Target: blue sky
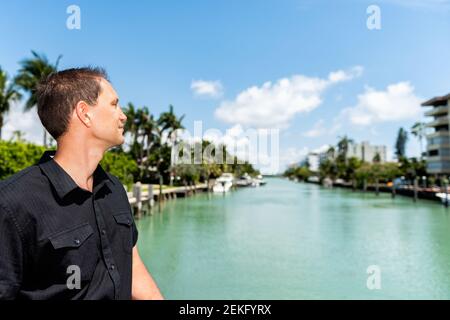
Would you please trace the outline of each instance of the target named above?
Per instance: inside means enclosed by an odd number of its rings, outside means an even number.
[[[31,49],[44,53],[52,60],[62,53],[61,68],[90,65],[105,66],[123,104],[130,101],[139,106],[146,105],[157,115],[173,103],[177,114],[186,114],[185,125],[190,131],[195,121],[202,120],[204,129],[216,128],[224,132],[230,128],[280,128],[280,155],[282,166],[298,160],[305,152],[337,141],[337,137],[346,134],[358,141],[368,140],[375,144],[386,144],[391,151],[399,126],[409,127],[418,120],[423,120],[418,103],[437,95],[450,93],[450,0],[319,1],[284,0],[170,1],[80,1],[30,0],[0,3],[0,26],[1,34],[0,65],[12,76],[19,69],[18,61],[30,55]],[[5,128],[5,136],[14,129],[24,130],[30,140],[40,141],[41,131],[32,114],[24,116],[17,111],[12,112]],[[366,8],[375,3],[381,10],[381,30],[369,30],[366,25],[367,17]],[[81,30],[66,29],[67,7],[74,4],[81,8]],[[418,155],[418,145],[411,136],[408,153]]]

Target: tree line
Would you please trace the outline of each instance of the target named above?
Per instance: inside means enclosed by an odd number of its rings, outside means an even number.
[[[434,184],[435,180],[433,176],[428,177],[426,170],[426,162],[424,159],[423,146],[422,141],[425,137],[425,124],[418,122],[411,127],[410,133],[420,141],[421,152],[419,157],[408,158],[406,155],[406,147],[409,137],[409,133],[403,128],[399,129],[395,143],[395,155],[398,162],[381,162],[380,154],[377,153],[370,161],[364,161],[356,157],[348,157],[348,152],[350,145],[354,143],[354,140],[346,136],[340,137],[336,146],[329,147],[320,163],[318,172],[311,172],[309,163],[305,162],[299,165],[292,166],[284,172],[284,176],[304,181],[315,175],[322,182],[326,179],[333,181],[340,179],[347,183],[351,183],[355,188],[358,187],[366,188],[368,183],[392,183],[397,178],[401,178],[407,183],[412,183],[413,179],[426,177],[429,184]]]

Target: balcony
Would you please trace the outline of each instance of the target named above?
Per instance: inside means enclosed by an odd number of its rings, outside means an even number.
[[[434,107],[434,108],[430,110],[425,113],[425,116],[432,116],[443,115],[447,115],[449,111],[449,107],[447,106],[441,106],[437,107]]]
[[[450,149],[450,143],[446,142],[442,142],[444,143],[438,143],[428,144],[427,146],[427,150],[443,149]]]
[[[450,137],[450,131],[446,130],[442,130],[440,131],[436,131],[432,133],[427,134],[427,138],[442,137]]]
[[[447,161],[441,161],[437,159],[435,159],[431,161],[428,158],[427,160],[427,172],[433,174],[446,174],[450,173],[450,163]]]
[[[428,156],[427,159],[427,163],[434,163],[436,162],[449,163],[450,159],[450,156],[444,156],[439,155],[435,156]]]
[[[447,135],[436,136],[436,135],[432,137],[429,136],[427,139],[427,143],[428,147],[427,148],[428,150],[439,149],[446,149],[450,150],[450,138],[447,133]]]
[[[436,117],[434,121],[431,122],[426,124],[426,127],[435,127],[447,125],[448,127],[449,123],[449,118],[446,114],[445,116]]]

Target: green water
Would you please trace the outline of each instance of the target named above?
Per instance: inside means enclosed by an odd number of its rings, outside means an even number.
[[[154,208],[154,214],[138,220],[140,253],[166,299],[450,299],[450,210],[435,202],[421,201],[414,204],[410,198],[398,197],[394,200],[387,194],[373,195],[339,189],[327,190],[315,185],[296,183],[280,179],[268,179],[268,185],[258,188],[240,189],[224,196],[206,194],[167,202],[159,213]],[[368,278],[367,267],[376,264],[380,269],[380,289],[369,290],[366,284]]]

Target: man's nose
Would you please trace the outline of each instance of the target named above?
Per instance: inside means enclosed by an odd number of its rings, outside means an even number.
[[[126,122],[127,118],[126,114],[122,111],[121,112],[120,119],[122,122]]]

